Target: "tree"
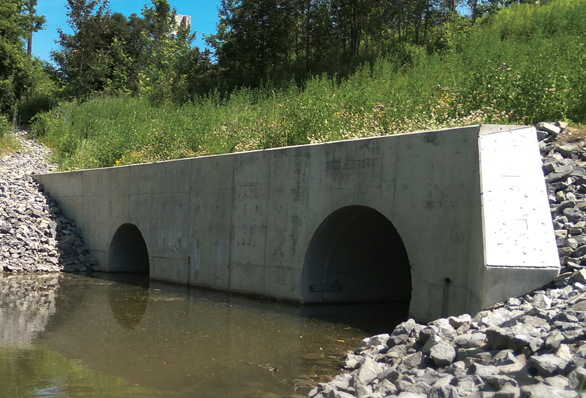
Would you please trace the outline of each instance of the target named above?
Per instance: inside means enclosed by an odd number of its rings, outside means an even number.
[[[75,87],[77,104],[80,104],[82,95],[86,95],[90,90],[90,83],[94,80],[101,80],[107,72],[108,66],[108,55],[102,41],[105,21],[109,16],[108,0],[67,0],[67,9],[68,23],[74,33],[70,35],[58,29],[59,38],[57,42],[61,47],[61,52],[53,52],[52,56],[66,77],[68,83]]]
[[[23,39],[31,32],[30,21],[34,21],[32,30],[37,30],[41,28],[45,18],[34,15],[34,10],[27,10],[26,6],[22,0],[0,0],[0,113],[9,113],[17,102],[31,93],[37,87],[38,83],[46,77],[43,73],[40,62],[27,56],[24,50]]]
[[[256,86],[263,79],[271,78],[286,64],[289,54],[290,43],[288,42],[290,27],[295,25],[295,21],[290,18],[295,12],[285,0],[263,0],[259,1],[245,0],[237,2],[233,0],[222,0],[219,10],[220,20],[217,34],[206,38],[208,44],[214,48],[218,66],[223,72],[223,78],[230,82],[229,86],[245,85]]]
[[[36,10],[37,0],[23,0],[23,10],[25,13],[24,17],[25,27],[25,33],[27,41],[27,53],[29,57],[32,57],[32,39],[33,33],[41,29],[46,21],[45,17],[43,16],[36,15]]]
[[[168,100],[183,101],[187,100],[197,93],[187,90],[199,88],[199,77],[207,71],[210,65],[208,52],[200,52],[199,48],[192,46],[197,33],[191,31],[191,26],[178,26],[176,20],[176,10],[171,8],[167,0],[152,0],[153,7],[144,7],[143,12],[146,28],[143,34],[145,47],[144,56],[144,67],[139,76],[141,92],[156,102],[163,102]]]

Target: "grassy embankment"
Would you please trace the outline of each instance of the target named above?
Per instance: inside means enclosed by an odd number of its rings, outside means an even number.
[[[196,102],[180,106],[169,104],[154,106],[142,99],[118,98],[94,99],[78,107],[71,103],[64,103],[49,113],[38,116],[31,131],[56,150],[56,159],[63,170],[109,166],[336,140],[480,123],[532,123],[543,120],[566,120],[578,123],[586,122],[586,0],[552,0],[543,5],[525,5],[503,10],[494,17],[479,21],[466,36],[452,37],[444,52],[431,54],[417,46],[406,46],[402,58],[411,61],[404,65],[391,58],[381,58],[372,67],[366,66],[337,86],[329,77],[313,78],[302,91],[294,87],[276,91],[267,88],[258,90],[242,89],[224,100],[213,94]]]
[[[4,116],[0,116],[0,157],[6,154],[14,152],[18,149],[18,140],[11,134],[12,126],[8,122]]]

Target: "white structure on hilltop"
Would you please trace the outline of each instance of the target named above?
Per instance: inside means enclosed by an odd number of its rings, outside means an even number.
[[[187,27],[191,26],[191,16],[187,15],[182,15],[178,14],[174,16],[178,27]],[[178,30],[174,30],[172,34],[176,34]]]

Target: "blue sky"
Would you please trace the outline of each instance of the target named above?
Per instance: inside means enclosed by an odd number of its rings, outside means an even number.
[[[70,31],[67,24],[66,7],[66,0],[38,0],[37,11],[38,15],[45,15],[47,21],[44,30],[35,33],[33,37],[33,55],[38,57],[43,60],[50,61],[50,52],[52,49],[57,50],[58,46],[53,42],[58,37],[56,28],[61,28],[66,32]],[[197,31],[197,37],[195,45],[204,48],[203,34],[212,34],[216,32],[216,24],[218,20],[218,14],[217,9],[221,0],[170,0],[170,6],[176,8],[178,14],[191,15],[192,19],[192,30]],[[145,4],[152,5],[150,0],[110,0],[110,8],[112,12],[119,12],[128,17],[132,13],[140,14]]]

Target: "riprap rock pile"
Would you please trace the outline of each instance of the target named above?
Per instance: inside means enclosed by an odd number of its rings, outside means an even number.
[[[40,271],[49,272],[98,269],[96,260],[88,256],[88,250],[77,231],[75,222],[64,217],[55,201],[42,195],[39,185],[29,176],[35,173],[46,173],[54,170],[55,166],[45,160],[50,151],[45,147],[25,138],[25,131],[16,134],[21,148],[17,153],[4,156],[0,160],[0,271],[16,272],[27,271]]]
[[[550,123],[539,123],[537,127],[540,140],[539,144],[543,159],[543,168],[552,215],[553,223],[562,266],[570,270],[581,269],[586,263],[586,154],[581,143],[565,142],[570,131],[564,131],[566,124],[561,126]]]
[[[398,396],[402,398],[515,397],[576,397],[576,391],[586,379],[586,341],[586,269],[558,276],[550,287],[518,297],[480,312],[473,319],[468,315],[439,319],[422,326],[411,319],[398,325],[391,334],[383,334],[367,338],[355,352],[348,353],[341,365],[349,372],[338,375],[330,383],[322,383],[308,395],[312,398],[377,398]]]

